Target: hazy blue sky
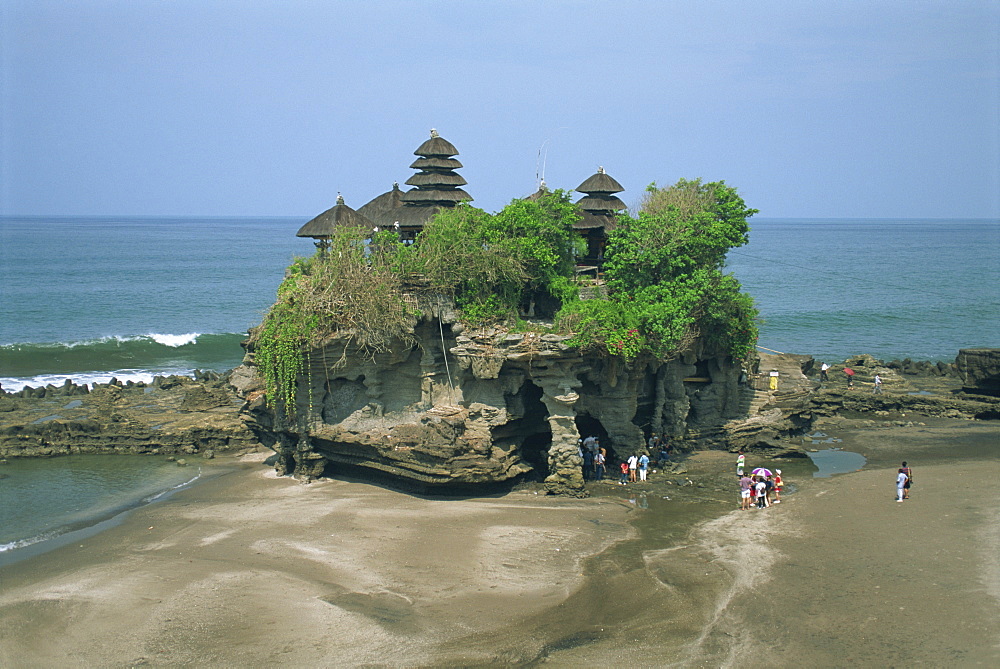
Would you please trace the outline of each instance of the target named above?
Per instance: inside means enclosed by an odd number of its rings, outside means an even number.
[[[1,93],[0,214],[315,215],[333,205],[339,190],[354,208],[409,177],[413,151],[433,127],[458,147],[475,204],[492,211],[535,190],[540,170],[551,187],[574,188],[601,165],[625,186],[624,201],[634,204],[648,182],[671,183],[681,177],[728,181],[765,217],[1000,217],[1000,4],[997,0],[778,2],[536,0],[532,2],[176,0],[0,0]]]

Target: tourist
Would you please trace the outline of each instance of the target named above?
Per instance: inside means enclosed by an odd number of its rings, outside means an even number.
[[[623,461],[620,465],[621,476],[620,479],[620,485],[626,485],[629,473],[629,467],[627,461]]]
[[[583,476],[584,480],[588,480],[593,470],[594,459],[594,455],[590,449],[586,447],[582,449],[583,453]]]
[[[779,468],[774,476],[773,485],[775,497],[774,502],[775,504],[780,503],[781,499],[780,498],[781,492],[783,488],[783,480],[781,476],[781,471]]]
[[[770,506],[771,502],[771,494],[773,490],[774,485],[770,475],[764,477],[765,489],[765,506]]]
[[[831,367],[830,365],[824,362],[821,366],[820,371],[820,379],[821,383],[824,382],[829,381],[828,371]]]
[[[737,475],[740,476],[744,475],[745,461],[745,456],[742,449],[738,452],[737,465]]]
[[[905,485],[908,478],[903,468],[899,468],[897,475],[896,483],[897,491],[897,502],[902,502],[904,499],[905,489]]]
[[[751,500],[752,493],[751,489],[753,482],[749,476],[741,475],[739,478],[741,501],[741,510],[750,510],[752,505]]]
[[[582,443],[583,450],[589,450],[593,453],[596,453],[598,446],[598,439],[592,435],[585,438]]]
[[[854,374],[853,370],[848,370],[850,369],[845,368],[844,372],[847,377],[847,389],[854,389]]]
[[[902,466],[900,470],[906,475],[907,479],[904,484],[903,493],[903,499],[908,499],[910,495],[909,494],[912,483],[912,470],[908,466],[906,461],[902,461]]]
[[[665,467],[669,459],[669,452],[667,446],[661,442],[658,458],[657,464],[661,467]]]
[[[757,481],[754,487],[756,499],[756,504],[757,508],[767,508],[766,491],[766,485],[762,477],[758,476]]]
[[[630,455],[627,461],[629,472],[629,482],[636,482],[637,478],[636,474],[638,465],[638,456],[635,454]]]
[[[603,480],[606,468],[605,464],[606,462],[606,450],[602,447],[594,458],[594,478],[599,481]]]
[[[882,380],[879,374],[875,374],[874,378],[873,387],[873,394],[882,394]]]
[[[638,460],[638,467],[640,479],[642,481],[647,481],[647,473],[648,467],[650,460],[647,454],[643,453]]]
[[[650,451],[655,451],[658,447],[660,443],[660,439],[655,431],[651,435],[647,443],[647,446]]]

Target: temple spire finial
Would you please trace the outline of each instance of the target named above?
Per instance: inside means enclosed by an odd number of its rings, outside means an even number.
[[[345,203],[344,199],[341,193],[339,192],[338,191],[336,202],[337,205],[344,205]]]
[[[430,137],[432,138],[436,138],[440,136],[437,131],[436,129],[432,128],[430,131]]]

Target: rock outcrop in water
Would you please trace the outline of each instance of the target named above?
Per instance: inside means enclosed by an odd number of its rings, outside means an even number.
[[[317,478],[328,468],[416,483],[431,489],[497,483],[526,475],[543,478],[550,493],[584,495],[578,440],[589,435],[599,436],[611,466],[641,448],[649,431],[678,437],[746,413],[747,397],[739,382],[743,371],[731,358],[696,348],[663,365],[640,359],[626,364],[621,358],[583,354],[566,343],[568,337],[537,332],[515,333],[500,329],[465,330],[449,301],[430,299],[419,307],[423,316],[412,329],[417,342],[371,358],[352,346],[351,338],[332,338],[309,354],[306,378],[300,381],[294,420],[269,409],[252,367],[253,351],[249,350],[248,366],[234,370],[233,381],[249,399],[243,414],[254,433],[277,453],[277,471],[305,479]]]

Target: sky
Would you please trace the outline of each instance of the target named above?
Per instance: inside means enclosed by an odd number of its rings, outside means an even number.
[[[622,199],[635,206],[649,183],[668,185],[682,178],[727,181],[764,217],[855,218],[1000,218],[1000,4],[997,0],[733,1],[536,0],[532,1],[0,0],[0,215],[314,216],[334,205],[338,191],[354,209],[409,178],[413,152],[434,128],[457,147],[474,204],[491,212],[536,190],[542,176],[550,188],[573,189],[601,166],[625,187]]]

